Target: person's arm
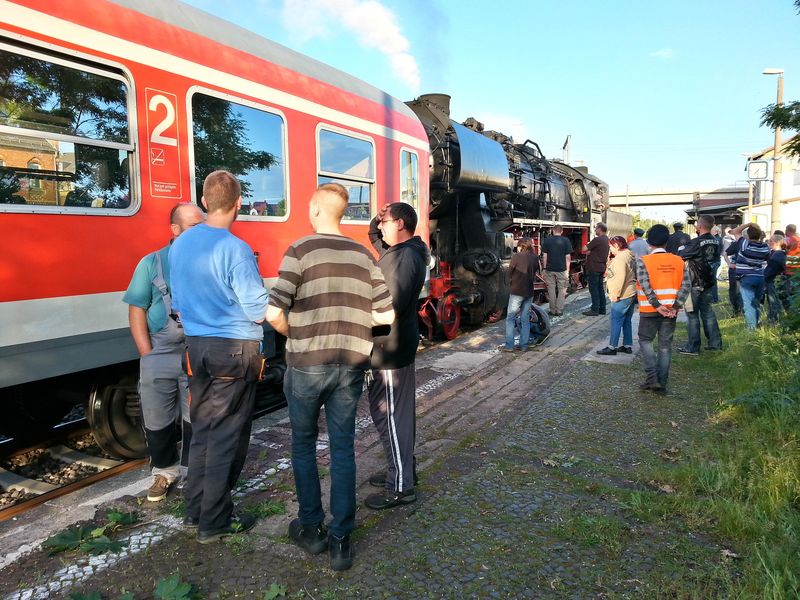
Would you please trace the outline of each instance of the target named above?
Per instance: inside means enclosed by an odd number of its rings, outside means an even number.
[[[545,269],[546,270],[548,258],[548,254],[547,252],[543,252],[542,255],[542,263],[543,269]]]
[[[675,302],[673,306],[676,313],[684,304],[691,291],[692,285],[691,275],[688,268],[684,267],[681,286],[677,293]]]
[[[147,324],[147,311],[137,306],[129,305],[129,322],[132,336],[141,358],[152,351],[152,347]]]
[[[571,260],[572,244],[568,239],[566,245],[565,243],[566,255],[565,253],[566,269],[567,273],[569,273],[570,269]]]
[[[368,235],[370,242],[381,256],[390,246],[383,241],[383,235],[378,225],[386,213],[386,207],[380,210],[377,216],[370,221]]]
[[[387,325],[391,325],[395,319],[395,311],[392,304],[392,297],[387,287],[382,273],[377,263],[372,260],[371,265],[372,293],[372,326]]]
[[[277,307],[278,306],[268,305],[266,312],[266,320],[276,331],[286,337],[289,336],[288,320],[285,311]]]

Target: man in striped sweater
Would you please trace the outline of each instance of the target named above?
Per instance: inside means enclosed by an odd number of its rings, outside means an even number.
[[[380,269],[369,249],[341,234],[340,223],[348,204],[348,191],[339,184],[330,183],[321,185],[311,198],[309,216],[315,234],[294,242],[286,251],[279,269],[279,278],[270,292],[267,320],[280,333],[287,337],[286,354],[287,370],[284,384],[292,430],[292,463],[299,505],[299,516],[290,523],[289,536],[306,551],[317,555],[328,547],[333,570],[346,570],[353,564],[350,538],[355,522],[355,459],[354,446],[356,409],[373,345],[372,326],[392,324],[395,316],[391,297]],[[331,458],[330,536],[325,527],[316,457],[320,409],[324,404]]]

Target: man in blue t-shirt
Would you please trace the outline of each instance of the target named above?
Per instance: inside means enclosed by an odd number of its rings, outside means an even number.
[[[190,449],[188,477],[184,487],[185,503],[185,526],[198,527],[197,542],[210,543],[232,533],[246,531],[254,525],[256,519],[246,514],[234,515],[231,491],[241,472],[248,449],[256,385],[262,366],[260,347],[268,298],[251,248],[229,231],[241,207],[241,189],[238,181],[230,172],[220,170],[210,173],[204,181],[202,202],[208,211],[207,223],[196,226],[176,240],[170,254],[174,308],[180,315],[186,335],[186,368],[189,378],[193,435]]]
[[[172,240],[167,246],[142,258],[136,268],[123,300],[129,307],[129,320],[132,336],[140,356],[139,391],[147,445],[153,477],[147,496],[148,501],[158,501],[164,499],[173,482],[185,475],[191,431],[188,404],[188,381],[180,365],[184,346],[184,334],[178,322],[172,317],[168,258],[172,242],[185,231],[203,221],[204,215],[196,205],[177,204],[170,213],[170,225]],[[183,444],[180,462],[177,452],[176,423],[182,417]]]

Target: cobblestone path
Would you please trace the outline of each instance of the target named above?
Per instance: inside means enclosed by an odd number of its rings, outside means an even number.
[[[265,519],[241,542],[200,547],[182,530],[164,538],[159,544],[88,579],[82,590],[100,590],[106,598],[116,598],[124,587],[138,598],[151,597],[154,581],[177,570],[207,598],[262,597],[273,582],[287,587],[287,597],[329,598],[628,598],[713,597],[732,569],[719,544],[693,532],[689,523],[662,520],[648,508],[652,500],[669,492],[650,479],[650,467],[676,461],[704,427],[707,407],[681,375],[682,357],[674,357],[671,395],[662,397],[637,392],[641,365],[592,362],[593,349],[604,346],[605,320],[578,319],[557,326],[553,338],[541,351],[509,355],[496,353],[502,323],[465,337],[457,351],[485,353],[482,364],[436,388],[419,401],[420,500],[410,506],[379,512],[359,508],[353,569],[340,574],[330,571],[326,554],[311,558],[290,543],[284,532],[297,507],[291,500],[290,470],[278,474],[280,481],[269,484],[289,497],[286,515]],[[382,463],[377,437],[365,431],[358,460],[360,481]],[[422,371],[433,361],[417,360]],[[372,491],[363,485],[358,498]],[[12,572],[19,582],[21,565]]]

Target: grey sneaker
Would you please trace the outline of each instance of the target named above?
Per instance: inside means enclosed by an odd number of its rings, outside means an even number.
[[[162,501],[167,495],[170,485],[170,481],[162,475],[158,474],[154,476],[154,480],[147,493],[147,501]]]

